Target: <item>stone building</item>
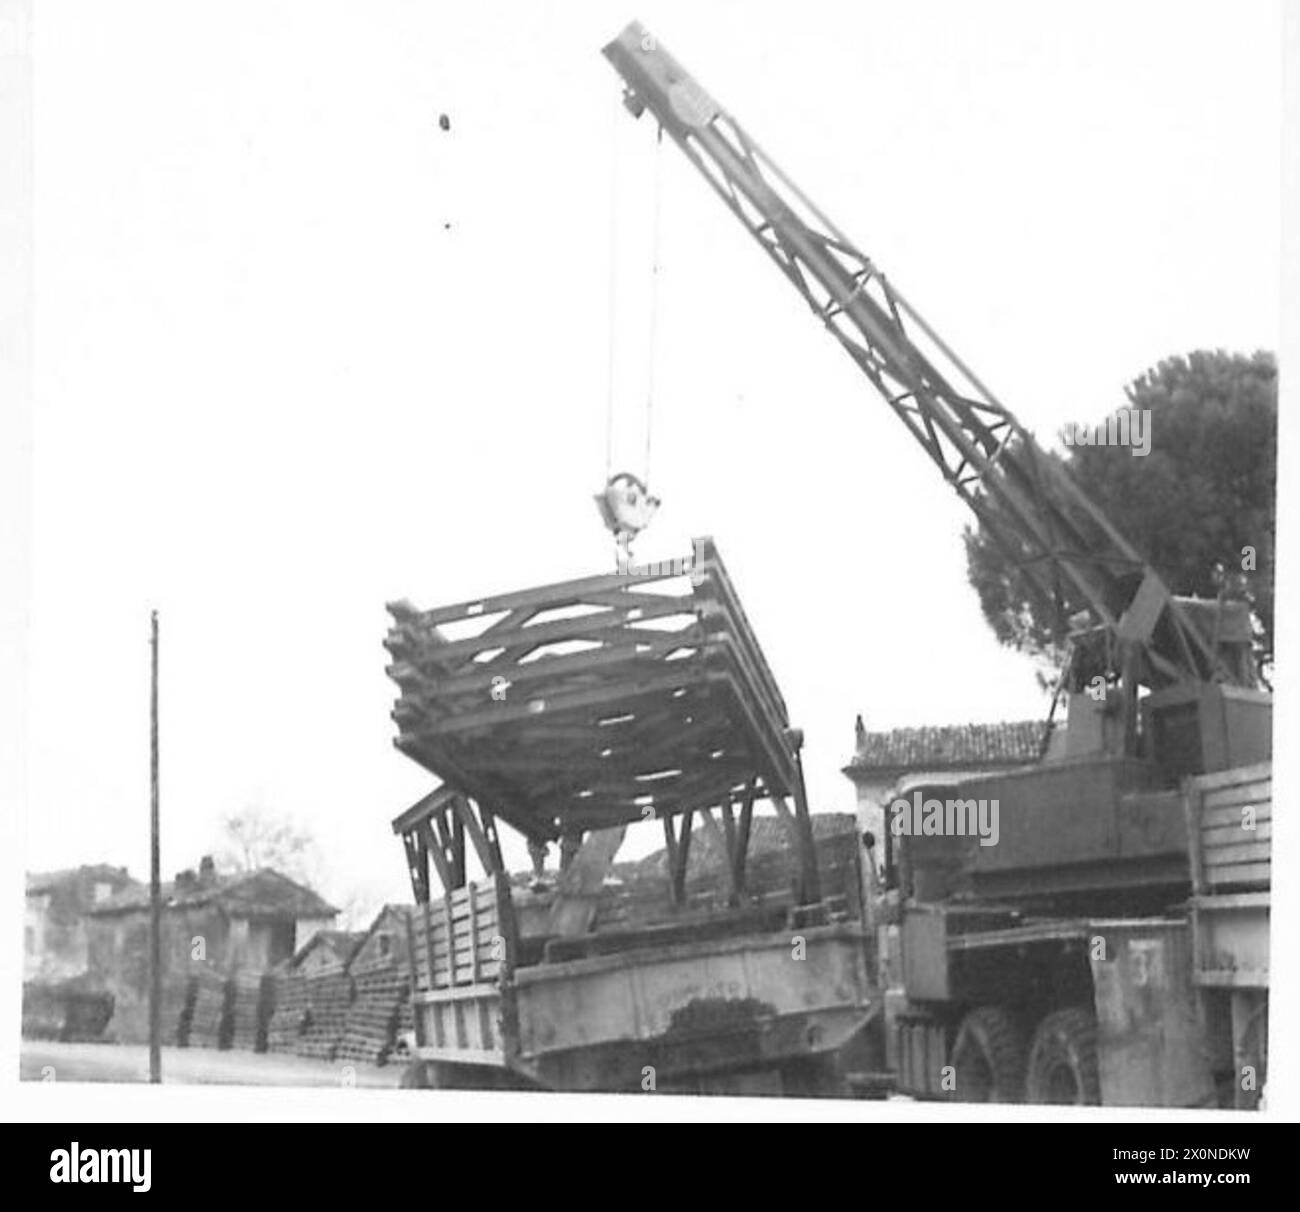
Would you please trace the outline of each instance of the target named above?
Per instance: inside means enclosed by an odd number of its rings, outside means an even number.
[[[86,973],[88,966],[87,913],[94,907],[138,886],[124,867],[96,864],[45,873],[29,873],[26,879],[24,934],[24,981],[58,982]]]
[[[163,886],[162,938],[165,1033],[173,1035],[170,1024],[183,1013],[193,978],[201,971],[223,977],[266,972],[289,957],[319,930],[329,927],[339,912],[314,891],[269,868],[234,874],[218,874],[210,857],[205,857],[197,871],[185,871]],[[87,915],[89,970],[92,978],[113,993],[116,1007],[110,1033],[120,1040],[147,1039],[149,980],[150,899],[148,886],[135,886],[94,906]]]

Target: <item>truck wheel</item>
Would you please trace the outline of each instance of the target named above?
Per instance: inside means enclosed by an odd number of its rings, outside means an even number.
[[[1024,1100],[1025,1050],[1023,1036],[1010,1015],[1000,1007],[984,1006],[969,1012],[962,1021],[950,1057],[956,1080],[956,1098],[968,1102],[1020,1102]]]
[[[848,1086],[840,1072],[835,1054],[824,1054],[787,1062],[780,1070],[780,1092],[786,1097],[831,1098],[848,1096]]]
[[[421,1060],[414,1060],[405,1067],[399,1082],[399,1089],[433,1089],[438,1087],[434,1077],[433,1065],[429,1062]]]
[[[1095,1018],[1090,1011],[1080,1008],[1069,1008],[1049,1014],[1036,1029],[1030,1051],[1025,1093],[1031,1103],[1052,1104],[1099,1105],[1101,1101]]]

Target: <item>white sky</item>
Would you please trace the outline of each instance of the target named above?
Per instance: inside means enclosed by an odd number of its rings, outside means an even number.
[[[384,602],[402,596],[427,607],[599,571],[613,559],[590,498],[603,482],[612,253],[620,461],[640,470],[639,408],[645,391],[653,125],[627,116],[601,46],[637,15],[879,265],[1022,421],[1049,440],[1064,421],[1097,418],[1122,403],[1122,386],[1160,357],[1201,347],[1277,348],[1280,205],[1280,33],[1275,3],[879,3],[789,4],[603,4],[61,3],[42,5],[36,30],[36,271],[34,570],[30,617],[27,867],[110,860],[147,873],[147,613],[162,612],[164,872],[169,875],[214,846],[220,815],[254,803],[291,814],[315,834],[328,867],[327,893],[410,894],[389,819],[430,787],[430,777],[392,749]],[[652,487],[665,503],[637,556],[686,555],[692,534],[714,535],[806,743],[813,808],[847,810],[854,713],[874,727],[1031,717],[1046,710],[1027,661],[998,648],[965,581],[961,507],[901,426],[673,146],[665,143]]]

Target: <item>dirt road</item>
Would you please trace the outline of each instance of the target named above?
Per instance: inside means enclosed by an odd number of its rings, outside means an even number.
[[[378,1068],[362,1063],[316,1061],[287,1055],[250,1053],[246,1051],[164,1047],[162,1051],[163,1083],[292,1086],[356,1086],[376,1088],[397,1088],[403,1067],[399,1062]],[[20,1078],[27,1081],[147,1082],[149,1073],[148,1046],[23,1040],[20,1053]]]

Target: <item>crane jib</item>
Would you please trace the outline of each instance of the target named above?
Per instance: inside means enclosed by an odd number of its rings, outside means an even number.
[[[1141,652],[1144,682],[1157,686],[1179,681],[1236,680],[1205,636],[1189,620],[1158,575],[1059,464],[961,362],[861,251],[807,199],[762,149],[644,27],[634,21],[603,52],[624,81],[626,106],[636,117],[646,109],[742,223],[898,415],[1038,597],[1058,613],[1067,609],[1066,591],[1081,599],[1118,642]]]

